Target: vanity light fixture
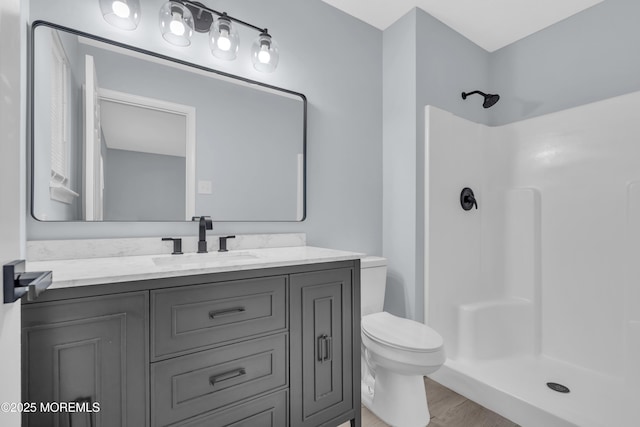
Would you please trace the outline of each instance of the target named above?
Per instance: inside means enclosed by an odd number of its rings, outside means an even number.
[[[273,72],[277,66],[279,58],[279,49],[277,44],[268,33],[267,28],[260,33],[260,34],[252,46],[252,61],[255,69],[264,72]]]
[[[191,10],[181,3],[176,1],[168,1],[161,7],[159,15],[160,21],[160,28],[163,38],[168,42],[177,46],[189,46],[191,43],[191,38],[194,28],[194,20]]]
[[[255,69],[262,72],[273,72],[278,65],[279,55],[279,47],[266,28],[262,28],[230,16],[225,12],[219,12],[207,7],[201,3],[188,0],[169,0],[161,7],[159,15],[159,24],[162,36],[168,42],[177,46],[185,47],[190,45],[193,32],[209,34],[209,43],[212,55],[223,60],[235,60],[239,47],[239,36],[235,24],[243,25],[260,33],[252,46],[251,51],[252,62]],[[139,0],[99,0],[101,9],[106,20],[113,25],[125,29],[132,30],[136,28],[140,19],[140,7]]]
[[[214,23],[209,33],[210,41],[210,46],[212,54],[218,58],[228,60],[232,60],[236,58],[237,53],[239,46],[239,37],[236,29],[233,25],[227,14],[223,13]]]
[[[256,70],[264,72],[273,72],[277,66],[279,57],[278,46],[269,34],[266,28],[261,28],[228,15],[226,12],[219,12],[207,7],[200,3],[187,0],[171,0],[163,6],[163,10],[190,10],[191,21],[186,19],[187,14],[182,12],[173,16],[178,18],[182,16],[185,22],[185,26],[196,32],[209,34],[209,43],[212,55],[222,60],[234,60],[237,56],[240,42],[236,24],[242,25],[257,31],[259,35],[252,47],[252,61]],[[167,36],[165,30],[167,28],[172,31],[170,27],[163,23],[167,18],[161,9],[161,30],[166,41],[179,46],[187,46],[191,43],[182,43],[183,36],[177,35],[178,39],[172,36]]]
[[[140,7],[139,0],[99,0],[100,6],[104,19],[111,24],[119,28],[127,30],[132,30],[136,29],[140,19]]]

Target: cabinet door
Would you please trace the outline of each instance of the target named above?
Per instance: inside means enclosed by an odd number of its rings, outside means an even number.
[[[352,338],[353,321],[352,316],[352,269],[338,269],[292,275],[291,280],[290,330],[291,336],[291,426],[318,426],[344,414],[354,408],[352,376],[354,366],[352,357],[354,353]]]
[[[82,427],[117,426],[139,427],[148,425],[147,409],[148,405],[148,353],[147,349],[148,297],[146,291],[123,295],[73,299],[55,302],[23,306],[23,401],[37,403],[39,411],[24,415],[23,425],[30,426]],[[78,402],[74,410],[64,410],[57,403]]]

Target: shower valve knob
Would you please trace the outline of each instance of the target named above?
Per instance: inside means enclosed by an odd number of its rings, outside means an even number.
[[[474,207],[478,210],[478,204],[472,189],[467,187],[462,190],[460,197],[460,201],[462,208],[466,211],[470,210]]]

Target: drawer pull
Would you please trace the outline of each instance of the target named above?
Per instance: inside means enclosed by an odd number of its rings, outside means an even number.
[[[220,374],[216,375],[210,377],[209,381],[211,386],[215,386],[217,383],[221,382],[242,376],[246,374],[245,368],[239,368],[234,370]]]
[[[233,308],[219,311],[213,311],[209,312],[209,317],[210,319],[214,319],[227,316],[234,315],[242,313],[246,311],[244,307],[235,307],[237,308]]]

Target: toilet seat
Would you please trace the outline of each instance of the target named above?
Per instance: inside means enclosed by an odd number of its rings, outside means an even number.
[[[362,318],[362,333],[372,340],[380,344],[396,349],[406,351],[422,353],[429,353],[441,351],[443,346],[443,339],[441,335],[429,327],[421,323],[408,319],[398,317],[386,312],[380,312],[367,315]]]

